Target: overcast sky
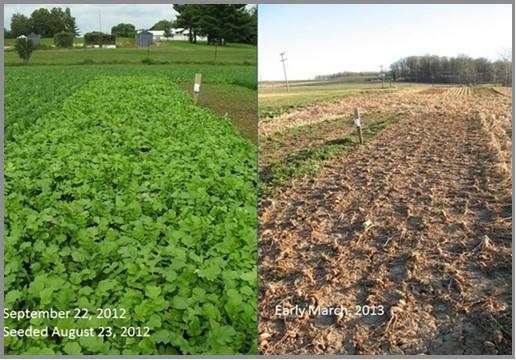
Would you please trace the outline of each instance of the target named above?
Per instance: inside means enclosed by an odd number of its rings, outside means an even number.
[[[10,29],[10,20],[12,15],[17,12],[29,16],[35,9],[44,7],[49,9],[53,7],[70,8],[72,15],[76,18],[76,22],[81,34],[92,31],[99,31],[99,13],[101,16],[101,30],[110,33],[111,27],[120,23],[129,23],[135,25],[136,29],[145,28],[149,28],[161,19],[166,19],[171,20],[175,17],[175,13],[172,8],[172,4],[87,4],[4,4],[4,27]]]
[[[259,80],[276,80],[283,79],[283,75],[279,52],[287,51],[287,71],[289,79],[310,79],[317,75],[328,74],[343,71],[379,71],[381,65],[388,66],[403,56],[433,54],[444,56],[456,56],[460,54],[496,59],[500,51],[512,48],[512,22],[511,5],[376,5],[372,4],[364,5],[343,4],[337,5],[303,5],[261,4],[259,8],[258,18],[259,26],[258,40]]]

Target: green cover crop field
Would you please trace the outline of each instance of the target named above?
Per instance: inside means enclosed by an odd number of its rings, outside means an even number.
[[[225,65],[224,66],[206,65],[177,64],[175,65],[97,65],[93,66],[81,65],[55,66],[26,66],[6,67],[4,71],[5,77],[4,93],[5,115],[4,129],[6,138],[10,138],[23,131],[42,115],[58,107],[62,101],[77,89],[87,82],[100,76],[150,75],[164,77],[175,83],[191,83],[196,72],[203,72],[203,83],[208,84],[234,85],[241,86],[251,89],[256,89],[256,66],[247,66]]]
[[[191,80],[198,69],[195,65],[170,67],[123,66],[33,67],[7,68],[5,72],[5,160],[4,164],[5,208],[5,309],[60,310],[87,309],[91,317],[58,319],[5,319],[5,326],[16,329],[39,328],[60,329],[59,335],[39,337],[5,337],[5,354],[226,354],[256,353],[256,147],[241,135],[229,119],[192,105],[190,96],[176,84]],[[203,80],[207,83],[228,83],[254,87],[254,73],[245,67],[213,67],[203,66]],[[111,328],[98,336],[67,336],[74,330]],[[97,317],[97,309],[116,309],[119,313]],[[128,336],[121,335],[127,328],[136,330]]]

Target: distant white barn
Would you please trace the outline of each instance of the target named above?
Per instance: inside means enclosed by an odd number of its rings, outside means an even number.
[[[153,41],[157,41],[166,40],[166,39],[164,35],[165,32],[162,30],[149,30],[148,32],[152,34],[153,38]]]
[[[180,28],[171,28],[171,32],[173,35],[174,40],[188,41],[189,39],[189,33],[190,33],[188,29]]]
[[[182,28],[170,28],[170,36],[168,37],[165,36],[165,31],[161,30],[153,30],[147,31],[153,35],[153,41],[157,42],[158,41],[174,40],[183,41],[188,41],[190,32],[188,29]],[[197,36],[197,41],[206,41],[208,37],[201,36]]]
[[[175,40],[188,41],[190,33],[189,29],[183,28],[171,28],[171,32],[174,41]],[[197,38],[198,41],[207,41],[207,37],[198,35]]]

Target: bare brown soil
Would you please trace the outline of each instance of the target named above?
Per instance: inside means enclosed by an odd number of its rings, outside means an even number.
[[[408,119],[389,127],[369,143],[327,164],[315,178],[301,179],[281,190],[275,198],[260,200],[260,254],[259,351],[267,354],[511,354],[512,337],[512,258],[511,247],[512,225],[511,154],[512,144],[511,98],[492,94],[473,95],[461,89],[455,92],[445,92],[429,96],[407,91],[360,100],[363,110],[410,115]],[[289,308],[295,306],[345,307],[350,312],[344,316],[280,316],[275,314],[276,307]],[[383,306],[383,315],[355,316],[356,305],[375,307],[376,313]],[[341,106],[329,104],[329,113],[349,113],[349,103],[341,102]],[[283,118],[280,125],[289,128],[306,122],[304,117],[292,126]],[[324,116],[324,106],[320,105],[320,116]]]

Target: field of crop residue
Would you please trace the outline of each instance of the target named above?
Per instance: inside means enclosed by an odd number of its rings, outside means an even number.
[[[268,354],[510,354],[512,339],[512,260],[511,245],[512,223],[512,141],[511,90],[506,88],[420,87],[385,93],[359,94],[303,107],[260,122],[259,287],[259,352]],[[354,106],[360,108],[366,144],[359,146],[351,120]],[[337,308],[345,309],[340,313],[323,311]],[[320,309],[310,313],[298,309]]]

